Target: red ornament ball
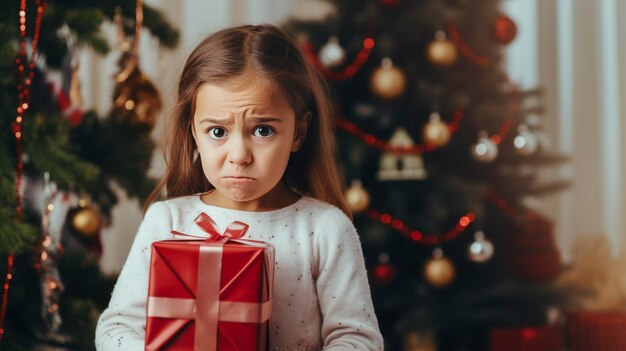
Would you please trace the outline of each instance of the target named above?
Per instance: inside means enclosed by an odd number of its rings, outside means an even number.
[[[387,263],[379,263],[374,267],[373,272],[374,277],[377,283],[382,284],[386,284],[390,283],[395,279],[396,273],[395,268],[391,264]]]
[[[515,39],[517,32],[517,27],[515,23],[512,19],[504,15],[500,15],[493,21],[493,30],[495,38],[500,42],[504,44],[507,44],[511,42]]]

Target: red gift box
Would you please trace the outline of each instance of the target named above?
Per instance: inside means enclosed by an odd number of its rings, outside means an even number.
[[[616,312],[604,311],[578,311],[567,313],[567,336],[569,348],[573,351],[621,351],[626,350],[626,313],[615,311]]]
[[[240,350],[269,350],[269,326],[272,308],[274,257],[274,248],[271,244],[258,241],[238,239],[247,232],[247,223],[233,222],[222,235],[215,224],[208,215],[201,213],[195,222],[209,234],[209,238],[182,240],[166,240],[153,243],[150,270],[147,310],[146,335],[146,350]],[[173,231],[174,235],[193,236]]]
[[[540,283],[554,280],[561,271],[561,263],[560,254],[555,244],[554,235],[553,223],[549,220],[538,214],[532,214],[516,221],[511,228],[512,235],[507,236],[508,242],[505,258],[508,267],[513,276],[523,281]]]
[[[490,332],[490,351],[561,351],[563,346],[562,336],[559,328],[555,326],[542,326],[532,327],[529,326],[525,327],[508,327],[510,328],[501,327],[493,328]]]

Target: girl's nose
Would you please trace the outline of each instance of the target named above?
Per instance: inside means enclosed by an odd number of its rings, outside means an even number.
[[[241,164],[249,164],[252,160],[252,156],[250,147],[247,140],[238,133],[233,133],[228,141],[229,145],[228,156],[228,161],[231,163],[240,165]]]

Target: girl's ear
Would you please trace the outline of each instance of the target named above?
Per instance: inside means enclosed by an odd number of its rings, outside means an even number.
[[[309,124],[312,116],[312,111],[307,111],[301,120],[297,124],[295,130],[294,136],[294,140],[292,144],[292,152],[296,152],[300,149],[307,133]]]
[[[192,124],[190,128],[194,143],[192,161],[192,163],[195,163],[199,156],[199,152],[195,127],[192,121]]]
[[[195,126],[194,126],[193,122],[192,122],[190,127],[192,135],[193,138],[195,143],[197,144],[196,134],[195,130]]]
[[[197,152],[198,150],[198,142],[196,133],[195,126],[192,121],[191,127],[190,127],[193,139],[194,144],[194,148]]]

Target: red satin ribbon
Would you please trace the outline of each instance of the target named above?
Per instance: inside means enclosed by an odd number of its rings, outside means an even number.
[[[221,321],[243,323],[257,323],[260,321],[265,321],[271,312],[271,302],[267,301],[261,304],[245,302],[238,302],[220,301],[219,320]],[[182,319],[194,319],[196,308],[196,301],[192,299],[177,298],[159,297],[149,296],[150,304],[149,313],[151,317],[171,318]]]
[[[220,231],[217,225],[210,216],[203,212],[198,215],[194,221],[200,228],[208,234],[210,239],[214,240],[218,240],[224,237],[230,239],[237,239],[243,237],[249,228],[248,224],[242,222],[236,221],[233,222],[228,226],[223,234],[220,234]],[[176,234],[181,235],[177,231]]]
[[[271,318],[274,278],[273,274],[274,260],[274,247],[270,244],[257,241],[240,239],[247,231],[249,226],[245,223],[236,221],[231,223],[222,235],[217,225],[207,213],[201,213],[195,220],[196,224],[210,236],[201,237],[172,230],[172,234],[194,238],[200,238],[217,245],[199,245],[198,282],[198,290],[196,296],[201,297],[195,300],[189,299],[164,298],[149,296],[147,306],[147,317],[155,317],[185,319],[195,319],[195,339],[194,350],[217,351],[218,321],[250,323],[262,323]],[[229,241],[265,248],[265,266],[268,274],[269,300],[262,303],[219,301],[221,275],[222,257],[224,246]],[[158,338],[146,346],[146,350],[157,350],[162,346],[164,341]]]

